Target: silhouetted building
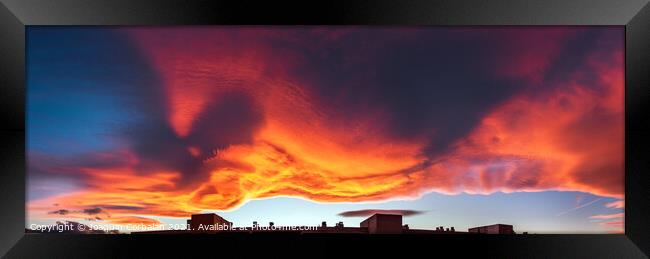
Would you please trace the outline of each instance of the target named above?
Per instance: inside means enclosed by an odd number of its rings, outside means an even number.
[[[493,225],[483,226],[471,228],[467,231],[471,233],[492,234],[515,234],[514,230],[512,225],[500,224],[495,224]]]
[[[454,227],[436,226],[435,230],[431,229],[413,229],[407,224],[402,224],[402,215],[388,214],[375,214],[362,221],[359,227],[345,227],[343,222],[338,222],[333,226],[327,226],[327,222],[323,221],[320,226],[315,226],[310,229],[288,229],[283,229],[281,226],[273,230],[274,222],[269,222],[269,227],[259,227],[258,222],[253,220],[253,227],[242,227],[234,229],[232,223],[213,213],[208,214],[193,214],[187,222],[191,230],[190,233],[204,233],[218,234],[231,233],[248,234],[260,233],[307,234],[323,233],[342,234],[406,234],[410,235],[419,234],[467,234],[474,233],[497,234],[515,234],[512,225],[499,224],[470,228],[468,232],[457,232]],[[159,230],[157,231],[150,231],[132,232],[132,234],[178,234],[189,233],[185,230]]]
[[[213,213],[207,214],[197,214],[191,215],[191,219],[187,221],[189,225],[192,230],[204,230],[208,231],[213,230],[222,230],[227,227],[229,230],[232,226],[232,223]]]
[[[369,234],[402,234],[402,215],[382,214],[375,214],[360,223],[360,227],[364,227],[368,229]]]

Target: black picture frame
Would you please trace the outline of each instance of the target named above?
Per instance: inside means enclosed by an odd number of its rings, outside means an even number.
[[[0,165],[0,254],[8,258],[110,258],[143,257],[154,255],[189,257],[202,253],[214,256],[223,252],[266,254],[280,256],[340,255],[397,252],[401,254],[421,254],[500,258],[645,258],[650,254],[650,177],[648,153],[650,145],[650,125],[647,114],[650,101],[650,8],[647,0],[613,1],[601,0],[503,0],[357,1],[199,1],[57,0],[0,0]],[[341,236],[247,235],[226,237],[210,235],[25,235],[25,190],[26,186],[25,123],[25,27],[31,25],[201,25],[205,24],[248,25],[381,25],[420,26],[489,25],[623,25],[625,29],[625,234],[573,235],[457,235],[453,236],[425,235],[416,236],[346,235]]]

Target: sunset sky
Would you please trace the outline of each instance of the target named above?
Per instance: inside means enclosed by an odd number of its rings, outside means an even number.
[[[405,214],[404,222],[412,228],[434,229],[438,226],[453,226],[458,230],[495,223],[512,224],[516,232],[551,233],[619,233],[623,231],[624,189],[624,27],[215,27],[28,27],[27,31],[27,119],[28,185],[27,224],[50,224],[61,220],[110,225],[137,223],[183,223],[193,213],[214,212],[240,226],[273,221],[277,225],[317,225],[322,221],[357,226],[371,211],[384,210]]]

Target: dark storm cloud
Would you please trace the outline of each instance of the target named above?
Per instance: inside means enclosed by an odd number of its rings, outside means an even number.
[[[562,87],[561,82],[565,82],[574,79],[579,83],[596,90],[602,91],[604,87],[603,83],[599,78],[596,70],[587,68],[590,64],[589,58],[598,58],[609,61],[611,57],[610,55],[616,51],[623,49],[624,31],[614,28],[603,28],[599,29],[585,29],[580,31],[575,36],[569,38],[555,60],[549,66],[545,78],[545,85],[549,86]]]
[[[538,34],[541,39],[554,37],[558,33],[554,30],[545,31],[541,29],[531,30],[459,30],[428,28],[422,29],[351,30],[334,40],[321,44],[316,48],[302,48],[301,68],[296,69],[294,75],[317,93],[322,106],[333,106],[343,110],[353,119],[355,115],[363,116],[368,110],[386,109],[387,121],[392,135],[399,138],[406,138],[430,135],[430,146],[425,152],[431,156],[444,152],[447,147],[456,140],[467,135],[486,113],[512,96],[530,88],[531,83],[498,75],[495,68],[514,51],[504,47],[518,44],[504,41],[505,36],[512,38],[525,38],[531,33]],[[610,39],[612,34],[620,31],[585,29],[572,31],[567,39],[549,40],[559,47],[548,65],[550,69],[538,72],[544,82],[563,81],[583,65],[585,56],[596,48],[610,47],[617,42],[589,43],[603,38]],[[521,53],[534,53],[551,46],[523,40],[522,45],[513,47],[521,49]],[[312,36],[305,34],[303,42],[313,42]],[[277,47],[282,48],[283,39],[278,39]],[[532,57],[522,62],[539,62]],[[291,43],[300,46],[299,40],[292,39]],[[537,91],[549,91],[548,86]],[[585,79],[594,78],[587,75]]]
[[[125,137],[128,138],[132,149],[137,155],[139,159],[138,170],[144,172],[150,172],[160,170],[168,170],[177,171],[185,173],[191,173],[195,171],[198,165],[199,160],[191,156],[186,150],[187,145],[184,140],[180,139],[166,123],[162,119],[154,123],[142,123],[135,127],[125,132]]]
[[[393,136],[400,138],[418,137],[432,133],[431,152],[438,152],[454,140],[467,134],[486,111],[494,105],[503,101],[519,89],[507,80],[499,80],[488,70],[475,61],[486,58],[490,54],[482,41],[493,40],[489,36],[467,41],[467,33],[442,29],[414,30],[405,34],[399,30],[391,30],[385,31],[371,30],[352,32],[338,41],[306,55],[305,71],[299,69],[295,76],[305,81],[306,85],[315,87],[323,104],[333,104],[337,107],[345,109],[350,114],[363,113],[370,109],[386,109],[388,123]],[[356,56],[358,52],[364,53],[364,58],[351,59],[346,57]]]
[[[407,216],[419,215],[420,214],[425,213],[424,211],[412,210],[396,210],[374,209],[367,209],[365,210],[345,211],[338,214],[339,216],[348,217],[364,217],[371,216],[375,214],[389,214]]]
[[[260,127],[264,119],[254,100],[243,91],[234,91],[223,94],[217,98],[201,112],[192,126],[192,130],[188,138],[188,142],[193,144],[205,151],[209,151],[231,145],[243,143],[251,143],[254,131]]]

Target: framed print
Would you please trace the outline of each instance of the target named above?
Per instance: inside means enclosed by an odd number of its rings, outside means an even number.
[[[289,3],[146,1],[3,1],[0,10],[3,39],[1,45],[3,171],[0,183],[3,230],[0,252],[8,258],[187,257],[225,253],[294,256],[322,253],[337,256],[343,250],[362,255],[390,252],[508,258],[645,258],[649,252],[647,146],[648,57],[650,10],[645,0],[616,3],[605,1],[414,1],[410,2],[368,1]]]

